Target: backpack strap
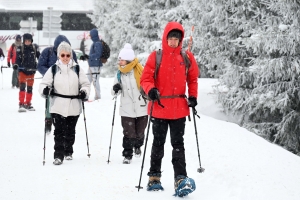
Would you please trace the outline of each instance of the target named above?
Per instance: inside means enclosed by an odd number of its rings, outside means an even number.
[[[183,58],[186,68],[186,76],[191,65],[191,63],[187,53],[186,54],[186,50],[185,52],[182,48],[181,50],[181,54]]]
[[[57,71],[57,65],[55,64],[51,66],[52,73],[53,77],[52,88],[53,88],[51,94],[52,96],[56,96],[64,98],[76,99],[80,99],[79,95],[65,95],[59,94],[54,92],[54,78]],[[80,69],[79,65],[75,65],[73,68],[73,69],[77,75],[78,77],[79,80],[79,75]]]
[[[154,79],[158,78],[157,77],[158,71],[161,63],[162,57],[162,50],[160,49],[156,51],[156,61],[155,66]]]

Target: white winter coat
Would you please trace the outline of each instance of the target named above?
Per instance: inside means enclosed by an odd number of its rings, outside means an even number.
[[[135,77],[134,76],[133,70],[129,71],[131,72],[125,73],[121,73],[121,83],[122,91],[119,91],[118,94],[119,96],[121,93],[120,102],[120,107],[119,112],[120,116],[122,116],[134,118],[143,116],[147,115],[147,102],[145,102],[141,95],[137,86]],[[116,74],[114,81],[114,85],[119,82],[118,81],[117,76]],[[111,91],[112,95],[116,94],[115,93],[112,88]]]
[[[66,95],[78,95],[80,90],[85,91],[87,95],[86,98],[87,100],[90,92],[90,83],[88,79],[85,74],[84,70],[80,66],[79,79],[77,74],[73,68],[76,64],[74,61],[67,65],[62,64],[59,60],[55,63],[58,67],[56,73],[54,77],[54,92],[59,94]],[[79,115],[82,111],[81,104],[81,99],[76,99],[64,98],[55,96],[51,96],[50,107],[50,113],[55,113],[61,115],[65,117],[70,116],[75,116]],[[42,80],[39,86],[39,92],[44,98],[43,91],[46,86],[47,87],[52,88],[53,81],[52,66],[47,71]]]

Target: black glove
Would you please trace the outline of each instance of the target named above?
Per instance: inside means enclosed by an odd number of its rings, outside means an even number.
[[[149,98],[153,101],[156,100],[160,99],[159,98],[159,92],[157,88],[154,88],[150,89],[150,91],[148,93]]]
[[[188,98],[188,106],[191,107],[195,107],[197,104],[197,99],[194,97],[192,96]]]
[[[18,69],[18,65],[14,64],[16,65],[13,65],[13,69],[16,70]]]
[[[7,65],[10,69],[11,65],[10,62],[7,62]]]
[[[48,94],[49,96],[50,88],[48,86],[44,88],[43,91],[43,95],[47,96]]]
[[[79,98],[83,100],[86,98],[86,92],[82,90],[79,92]]]
[[[86,59],[89,59],[89,55],[86,54],[84,55]]]
[[[83,55],[81,55],[79,59],[80,60],[84,60],[82,61],[86,60],[85,56]]]
[[[114,89],[115,93],[118,93],[119,90],[122,90],[121,85],[118,83],[113,86],[113,91]]]

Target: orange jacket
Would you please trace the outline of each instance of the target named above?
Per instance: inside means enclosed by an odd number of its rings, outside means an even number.
[[[16,50],[17,46],[14,44],[12,44],[8,51],[7,59],[7,63],[11,61],[10,60],[12,61],[12,65],[14,65],[16,62]]]
[[[147,95],[151,88],[157,88],[161,96],[186,95],[186,85],[188,88],[188,97],[192,96],[197,98],[198,92],[198,77],[199,69],[195,59],[192,53],[187,52],[191,65],[186,77],[186,67],[183,58],[180,53],[182,46],[182,41],[177,48],[172,48],[167,45],[167,36],[170,31],[174,29],[178,29],[182,31],[182,40],[184,37],[184,31],[182,25],[176,22],[168,22],[164,31],[162,41],[162,58],[160,67],[156,79],[154,79],[156,52],[152,52],[148,58],[144,68],[140,83]],[[160,107],[156,101],[154,104],[152,116],[156,118],[169,119],[177,119],[188,116],[190,111],[187,103],[187,99],[178,97],[174,98],[160,98],[161,103],[165,108]],[[148,106],[148,113],[150,115],[151,101]]]

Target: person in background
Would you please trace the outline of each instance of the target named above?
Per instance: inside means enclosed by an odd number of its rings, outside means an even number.
[[[50,95],[51,99],[50,112],[53,120],[53,124],[55,128],[54,133],[54,160],[53,164],[58,165],[62,164],[64,159],[69,160],[73,160],[73,145],[75,141],[75,130],[78,119],[83,107],[81,105],[82,101],[87,100],[90,92],[90,83],[87,78],[83,69],[79,67],[72,57],[72,49],[68,42],[61,42],[57,49],[57,54],[59,58],[53,66],[48,69],[41,82],[39,88],[39,93],[44,97]],[[56,66],[56,72],[54,75],[52,68]],[[77,99],[73,97],[77,95]],[[78,70],[76,73],[76,66]]]
[[[160,180],[162,173],[161,166],[164,153],[164,147],[169,126],[170,132],[171,144],[173,148],[172,155],[172,161],[174,172],[174,178],[175,192],[182,181],[186,180],[187,176],[185,156],[184,138],[186,118],[190,113],[189,107],[194,107],[197,105],[198,85],[198,66],[196,60],[191,52],[186,52],[190,62],[189,69],[185,64],[183,56],[181,55],[182,41],[184,37],[184,30],[181,24],[177,22],[169,22],[165,27],[162,39],[162,57],[158,73],[156,79],[154,79],[154,74],[156,66],[156,51],[152,52],[148,58],[141,79],[141,86],[151,100],[148,107],[148,114],[151,114],[153,136],[153,140],[151,154],[150,169],[148,173],[149,179],[148,186],[148,190],[157,189],[162,189]],[[192,185],[186,185],[185,189],[192,193],[193,190]],[[188,89],[188,102],[185,95],[186,90],[186,85]],[[153,102],[154,103],[152,113],[149,112]],[[157,186],[157,188],[152,188]]]
[[[135,56],[132,47],[129,43],[126,43],[123,49],[120,51],[118,59],[119,59],[119,65],[117,73],[114,80],[114,84],[112,90],[112,95],[120,95],[120,109],[121,121],[123,129],[123,150],[122,154],[124,157],[123,164],[130,164],[134,152],[137,158],[141,155],[141,147],[144,142],[144,131],[147,125],[148,118],[147,111],[147,102],[141,97],[140,90],[140,79],[143,69],[143,67]]]
[[[15,41],[11,46],[8,51],[7,58],[7,66],[10,67],[15,65],[16,61],[17,54],[16,51],[19,46],[21,46],[22,42],[21,41],[21,35],[16,35]],[[15,88],[19,88],[18,74],[18,70],[17,68],[13,68],[12,79],[12,88],[17,87]]]
[[[103,46],[98,34],[98,30],[95,28],[90,31],[90,36],[93,42],[90,48],[90,50],[89,55],[85,55],[81,56],[80,60],[84,60],[88,59],[89,69],[88,78],[90,82],[93,82],[93,85],[95,89],[95,95],[94,100],[96,100],[101,99],[100,86],[99,80],[102,64],[100,57],[102,56]]]
[[[38,47],[36,44],[32,44],[33,40],[31,34],[27,33],[26,32],[23,36],[23,43],[21,46],[17,47],[17,54],[16,63],[14,64],[14,68],[17,68],[19,72],[18,76],[19,78],[19,86],[20,90],[19,95],[19,112],[26,112],[26,110],[33,111],[35,111],[31,103],[32,97],[32,93],[34,81],[34,76],[36,72],[37,66],[37,60],[40,56],[40,52],[38,51]],[[26,87],[27,85],[27,89],[26,91]]]
[[[85,55],[85,46],[86,48],[85,42],[85,38],[83,38],[80,44],[80,50],[82,51],[82,55]]]
[[[39,58],[38,63],[37,70],[41,73],[42,77],[50,67],[54,64],[55,64],[58,59],[57,50],[58,47],[60,43],[64,41],[71,45],[69,41],[66,36],[62,35],[58,35],[55,39],[54,44],[54,46],[45,48],[42,52]],[[72,56],[75,62],[77,63],[77,60],[75,52],[72,49]]]

